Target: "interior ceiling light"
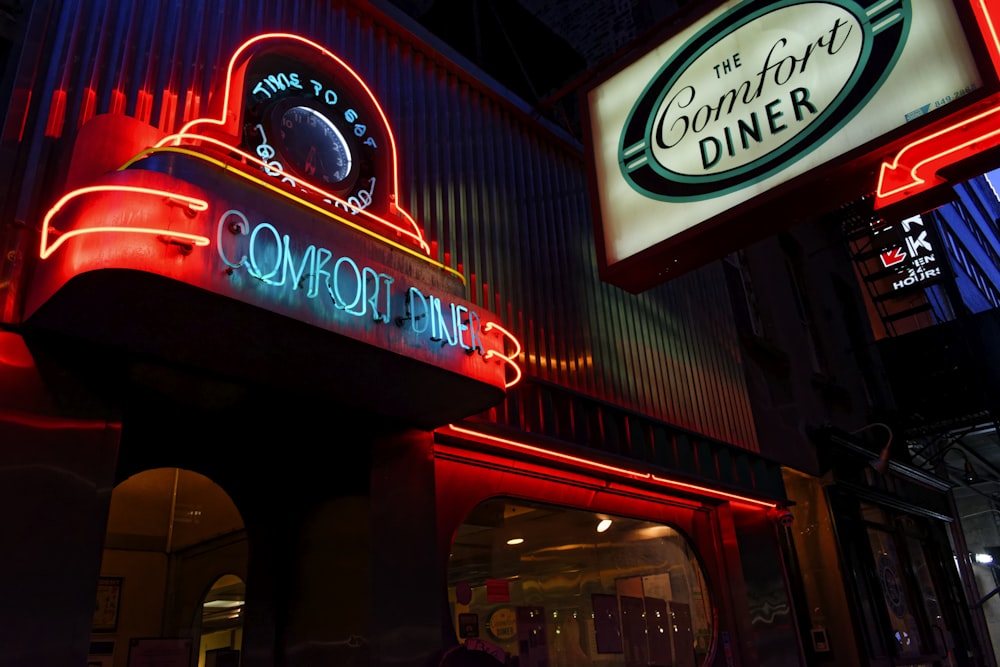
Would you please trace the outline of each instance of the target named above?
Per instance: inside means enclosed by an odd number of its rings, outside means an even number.
[[[596,529],[598,533],[602,533],[608,530],[613,523],[611,519],[606,518],[601,520],[598,524]]]
[[[506,541],[506,543],[511,546],[518,545],[524,542],[524,538],[512,538]]]

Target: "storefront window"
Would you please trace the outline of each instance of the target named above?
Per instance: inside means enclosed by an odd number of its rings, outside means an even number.
[[[949,632],[943,616],[934,580],[927,559],[922,541],[912,536],[906,536],[906,542],[912,565],[912,571],[916,581],[930,630],[928,649],[937,654],[944,654],[948,652],[947,639]]]
[[[95,623],[90,642],[109,654],[94,655],[92,662],[117,665],[148,664],[152,653],[167,661],[160,653],[159,640],[170,640],[171,648],[186,655],[198,650],[198,667],[225,667],[238,664],[242,637],[245,574],[247,569],[248,549],[242,517],[230,496],[213,480],[197,472],[176,468],[160,468],[137,473],[116,486],[112,492],[101,567],[102,582],[112,586],[104,596],[100,625]]]
[[[453,541],[448,573],[449,597],[458,641],[493,654],[501,662],[526,667],[564,667],[664,665],[691,667],[704,664],[712,641],[711,606],[701,568],[686,538],[673,528],[653,522],[508,499],[492,499],[479,505],[459,528]]]
[[[945,621],[939,593],[940,575],[936,580],[926,553],[926,530],[920,522],[905,514],[891,516],[881,508],[862,502],[863,517],[870,523],[866,528],[885,605],[896,656],[903,659],[913,659],[947,655],[951,651],[949,629]]]
[[[882,587],[889,620],[898,655],[904,657],[919,656],[924,643],[909,599],[908,590],[904,580],[904,571],[901,566],[891,533],[869,527],[868,532],[876,564],[878,576]]]

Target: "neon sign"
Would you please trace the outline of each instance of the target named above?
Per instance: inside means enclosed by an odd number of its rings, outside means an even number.
[[[162,138],[156,146],[190,146],[217,149],[220,155],[236,154],[239,160],[230,160],[233,167],[251,166],[280,182],[290,194],[311,196],[316,202],[345,210],[376,230],[403,237],[429,255],[429,246],[414,219],[398,205],[398,163],[395,140],[386,116],[373,93],[355,71],[333,53],[310,40],[288,33],[267,33],[246,41],[234,54],[228,63],[219,116],[191,120],[178,133]],[[339,171],[331,164],[339,158],[341,164],[350,162],[352,167]],[[287,45],[283,51],[268,49],[273,42]],[[331,81],[331,71],[342,73],[338,82]]]
[[[327,298],[334,309],[349,316],[368,319],[383,324],[393,323],[429,340],[486,356],[488,352],[483,341],[482,319],[478,312],[466,305],[447,301],[416,286],[408,286],[403,297],[393,287],[397,279],[380,269],[365,265],[346,255],[334,259],[334,253],[327,248],[309,245],[296,256],[290,236],[282,233],[270,222],[252,224],[241,210],[231,209],[222,214],[217,225],[217,251],[224,264],[232,270],[244,270],[253,278],[270,286],[303,293],[307,299]]]
[[[472,396],[490,397],[520,381],[520,342],[490,313],[465,300],[466,284],[462,273],[429,257],[430,248],[415,221],[399,206],[395,140],[380,106],[358,75],[327,50],[298,36],[274,33],[248,40],[229,61],[217,116],[193,120],[171,135],[126,116],[98,115],[81,128],[72,158],[77,184],[49,209],[42,220],[39,248],[40,268],[26,298],[25,317],[29,318],[74,276],[110,269],[125,269],[158,275],[287,316],[362,343],[474,381]],[[133,156],[110,172],[103,153]]]
[[[879,209],[945,182],[938,174],[941,169],[954,164],[967,157],[1000,145],[1000,105],[953,123],[939,130],[914,140],[906,145],[890,160],[881,164],[873,208]]]
[[[53,234],[50,222],[69,202],[85,195],[97,193],[121,193],[125,192],[145,195],[168,204],[174,204],[184,207],[191,212],[205,211],[209,204],[203,199],[185,196],[175,192],[138,186],[122,185],[101,185],[87,187],[72,191],[60,199],[46,214],[43,220],[39,255],[41,259],[46,259],[64,243],[73,237],[88,233],[117,233],[146,234],[160,237],[164,235],[187,242],[197,246],[207,246],[210,240],[202,235],[166,230],[160,227],[151,227],[98,226],[68,230],[60,234]],[[49,238],[53,235],[57,238],[50,243]]]
[[[866,259],[856,258],[859,267],[878,294],[877,299],[885,299],[890,293],[909,292],[909,288],[929,286],[942,278],[942,269],[936,258],[935,249],[939,244],[933,227],[920,214],[900,220],[879,220],[870,223],[870,234],[858,243],[872,250]]]
[[[453,424],[438,428],[435,432],[443,435],[458,434],[468,439],[479,440],[494,447],[534,455],[548,460],[571,464],[576,467],[624,478],[631,481],[644,481],[676,490],[691,492],[705,495],[728,501],[734,501],[770,510],[781,507],[777,502],[730,492],[720,489],[687,482],[674,478],[660,476],[637,469],[608,464],[589,458],[564,453]]]
[[[964,113],[965,117],[958,120],[951,119],[903,146],[895,155],[880,164],[874,207],[879,209],[946,182],[939,174],[940,170],[972,155],[1000,145],[1000,100],[995,96],[987,100],[987,108],[971,114]],[[997,10],[995,0],[979,0],[974,4],[977,20],[985,37],[994,67],[998,69],[998,52],[1000,44],[993,18]],[[952,95],[935,102],[936,107],[951,101]],[[955,96],[959,96],[966,91],[957,91]]]

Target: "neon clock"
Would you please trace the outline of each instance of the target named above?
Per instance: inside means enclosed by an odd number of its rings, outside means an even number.
[[[337,186],[349,181],[349,176],[356,172],[352,147],[334,122],[312,107],[301,105],[293,105],[274,114],[280,119],[279,133],[281,137],[280,152],[286,156],[289,163],[294,170],[316,178],[324,183]]]
[[[420,226],[398,203],[398,160],[395,141],[386,116],[374,94],[357,73],[333,53],[313,41],[286,33],[268,33],[252,38],[239,47],[230,60],[223,83],[207,116],[189,121],[177,132],[162,138],[145,154],[192,147],[197,154],[218,156],[236,173],[253,182],[262,174],[275,191],[311,209],[319,208],[342,224],[361,227],[390,242],[399,241],[427,256],[431,253]]]
[[[266,53],[249,62],[244,76],[242,138],[243,147],[263,161],[264,172],[295,188],[301,182],[315,184],[337,198],[324,197],[325,202],[352,214],[365,210],[375,202],[380,188],[389,186],[381,182],[377,167],[381,159],[381,147],[386,143],[358,95],[346,81],[335,81],[304,59],[289,57],[279,53]]]
[[[269,33],[246,40],[232,55],[208,112],[168,134],[134,117],[100,113],[82,126],[73,145],[66,191],[47,211],[41,223],[39,253],[44,268],[36,273],[24,307],[26,317],[31,317],[75,276],[121,269],[151,274],[189,285],[337,333],[342,339],[396,353],[433,379],[464,377],[469,414],[492,404],[520,379],[520,343],[487,311],[465,300],[467,286],[462,272],[433,259],[420,225],[399,204],[396,142],[383,109],[364,81],[336,55],[315,42],[288,33]],[[443,419],[438,413],[416,414],[414,419]]]

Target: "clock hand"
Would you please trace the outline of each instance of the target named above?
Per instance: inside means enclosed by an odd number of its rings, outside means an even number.
[[[305,172],[312,177],[316,172],[316,161],[317,149],[313,145],[310,149],[305,161],[304,168]]]

